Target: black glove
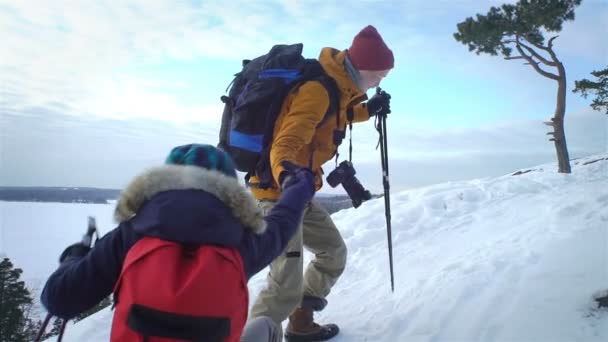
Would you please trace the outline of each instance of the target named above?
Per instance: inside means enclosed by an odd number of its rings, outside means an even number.
[[[71,245],[66,248],[62,253],[59,259],[60,263],[62,263],[67,259],[74,257],[79,257],[77,258],[83,257],[87,255],[91,249],[91,247],[87,246],[80,242]]]
[[[315,193],[315,181],[314,173],[308,168],[299,167],[288,161],[283,161],[282,165],[285,170],[281,173],[280,180],[281,185],[280,185],[282,192],[296,193],[299,197],[304,198],[306,203],[311,200]]]
[[[377,92],[374,96],[367,101],[366,105],[370,116],[373,116],[378,114],[383,115],[389,114],[391,112],[390,107],[390,103],[391,95],[382,90]]]
[[[297,166],[291,162],[287,161],[283,161],[282,160],[281,165],[284,169],[281,173],[279,177],[279,186],[281,190],[285,189],[287,185],[288,186],[292,183],[296,181],[293,177],[298,168],[298,166]]]

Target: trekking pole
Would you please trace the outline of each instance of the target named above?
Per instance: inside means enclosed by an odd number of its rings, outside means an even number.
[[[62,323],[60,327],[60,328],[57,341],[60,342],[62,341],[65,330],[68,321],[66,318]]]
[[[381,110],[376,116],[376,128],[379,133],[379,143],[381,150],[381,158],[383,182],[385,208],[385,212],[387,231],[387,237],[389,260],[391,287],[391,291],[394,292],[394,277],[393,264],[392,241],[391,212],[390,205],[390,190],[389,173],[388,156],[387,133],[386,123],[387,115],[391,111]],[[380,94],[382,91],[378,86],[375,93]],[[390,95],[386,94],[387,95],[390,99]]]
[[[91,247],[93,240],[93,235],[96,235],[95,242],[99,239],[99,234],[97,229],[95,217],[89,216],[88,219],[88,225],[86,234],[82,237],[81,243],[86,246]],[[40,342],[43,335],[53,315],[48,313],[34,341],[36,342]],[[57,341],[61,342],[63,337],[68,320],[65,318],[61,324],[59,332]]]
[[[45,318],[41,327],[34,341],[37,342],[41,341],[42,336],[46,330],[47,327],[49,322],[52,317],[53,316],[49,313],[48,313]]]

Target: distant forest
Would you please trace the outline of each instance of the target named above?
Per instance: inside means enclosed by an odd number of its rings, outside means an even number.
[[[120,190],[116,189],[107,189],[80,187],[0,187],[0,201],[27,202],[49,202],[72,203],[84,203],[107,204],[111,201],[117,200],[120,194]],[[328,195],[324,194],[315,197],[326,209],[331,214],[343,209],[352,207],[352,203],[348,196],[344,195]]]

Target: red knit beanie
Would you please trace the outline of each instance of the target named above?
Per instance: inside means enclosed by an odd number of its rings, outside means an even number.
[[[387,46],[378,32],[373,26],[368,25],[355,36],[351,46],[347,51],[351,61],[357,70],[366,70],[375,71],[392,69],[394,66],[394,59],[392,51]]]

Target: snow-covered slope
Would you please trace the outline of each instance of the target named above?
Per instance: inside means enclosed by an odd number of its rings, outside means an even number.
[[[349,246],[349,260],[347,269],[328,298],[329,306],[317,316],[320,322],[337,322],[343,330],[334,342],[374,341],[608,341],[608,310],[596,310],[592,295],[608,288],[608,156],[602,155],[572,161],[573,174],[556,174],[553,164],[541,165],[522,175],[448,183],[392,194],[392,216],[395,277],[395,292],[391,294],[386,239],[384,201],[380,199],[367,202],[358,209],[345,210],[332,215]],[[109,341],[112,311],[105,310],[82,322],[68,327],[64,341]],[[249,281],[252,297],[265,284],[265,270]]]

